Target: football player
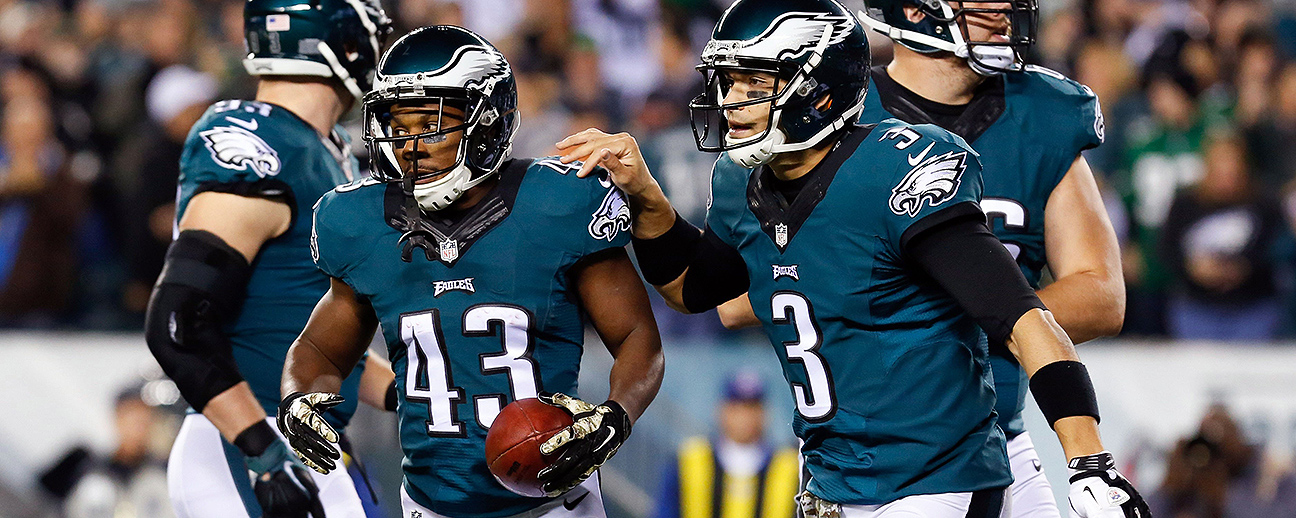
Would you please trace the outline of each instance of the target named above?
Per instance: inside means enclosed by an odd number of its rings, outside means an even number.
[[[332,284],[291,349],[285,369],[278,425],[305,463],[325,473],[335,467],[337,434],[318,416],[346,399],[336,393],[380,323],[397,376],[399,432],[404,453],[402,503],[406,516],[497,517],[605,517],[595,470],[617,450],[660,386],[663,370],[660,340],[645,290],[623,246],[629,241],[630,213],[622,195],[607,179],[577,178],[577,167],[551,159],[514,159],[508,154],[518,125],[516,82],[504,55],[480,36],[456,26],[418,28],[393,44],[379,64],[374,90],[364,99],[364,120],[375,177],[340,187],[322,197],[315,208],[315,260]],[[576,423],[540,447],[558,458],[539,473],[547,498],[528,498],[509,492],[493,478],[483,455],[486,432],[502,407],[517,399],[537,397],[572,413]],[[596,405],[574,398],[586,321],[592,325],[616,360],[611,370],[609,400]]]
[[[196,413],[187,416],[173,447],[168,468],[169,490],[178,517],[321,516],[363,516],[361,501],[347,472],[313,477],[290,452],[267,417],[280,401],[279,382],[286,351],[330,281],[313,267],[309,246],[310,208],[320,195],[355,176],[359,168],[338,120],[369,87],[376,60],[391,24],[376,0],[248,0],[244,12],[248,73],[259,78],[256,100],[224,100],[210,107],[189,133],[182,156],[177,205],[177,232],[150,300],[146,318],[146,339],[151,351]],[[352,404],[336,407],[325,418],[341,430],[354,411],[357,398],[384,409],[395,377],[384,360],[372,356],[343,383]]]
[[[605,166],[632,206],[635,249],[643,274],[674,308],[701,312],[749,291],[755,313],[778,353],[797,404],[793,422],[809,477],[800,504],[809,517],[927,516],[932,517],[998,516],[1005,511],[1005,491],[1011,480],[1003,433],[998,426],[985,337],[1004,343],[1028,373],[1037,400],[1076,470],[1072,504],[1079,516],[1148,516],[1140,495],[1114,468],[1097,434],[1098,409],[1090,380],[1069,339],[1024,279],[1009,253],[989,230],[981,208],[981,161],[961,137],[933,125],[913,125],[893,119],[861,126],[855,124],[864,106],[868,77],[868,45],[857,19],[833,0],[739,0],[722,16],[701,58],[707,89],[690,104],[699,149],[724,152],[712,171],[712,201],[703,232],[677,216],[640,159],[632,137],[587,130],[558,143],[566,161],[587,158],[580,175],[597,165]]]
[[[875,91],[865,102],[860,121],[875,122],[894,117],[913,124],[934,124],[961,136],[978,150],[985,173],[982,205],[992,229],[1012,254],[1029,283],[1075,343],[1118,333],[1123,320],[1124,292],[1117,239],[1105,211],[1092,172],[1080,152],[1102,143],[1104,126],[1098,100],[1088,88],[1047,69],[1022,64],[1021,52],[1032,43],[1038,8],[1033,0],[1006,2],[962,2],[902,0],[867,0],[867,17],[860,16],[860,22],[893,39],[894,60],[887,66],[872,67],[871,76]],[[1008,437],[1008,452],[1015,481],[1010,489],[1014,517],[1059,517],[1055,499],[1022,420],[1027,384],[1024,371],[1003,343],[989,343],[1000,425]],[[759,325],[745,296],[719,307],[722,320],[731,328]],[[1045,264],[1055,281],[1042,290],[1039,283]]]

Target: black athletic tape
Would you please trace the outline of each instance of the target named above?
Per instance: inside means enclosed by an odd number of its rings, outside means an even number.
[[[714,308],[747,292],[750,282],[746,265],[744,260],[737,250],[720,240],[708,226],[688,267],[688,274],[684,279],[681,294],[683,304],[690,313],[700,313]]]
[[[386,392],[384,406],[386,411],[394,412],[397,411],[398,399],[398,393],[395,379],[393,381]]]
[[[278,436],[268,422],[260,420],[240,433],[232,442],[246,457],[257,457],[264,453],[270,445],[279,440]]]
[[[176,384],[185,400],[200,413],[213,397],[243,381],[222,326],[238,312],[251,270],[245,257],[214,235],[206,231],[185,230],[168,249],[165,265],[152,294],[146,315],[145,337],[150,350],[164,371]]]
[[[648,239],[632,238],[634,252],[644,279],[649,283],[658,286],[667,284],[679,277],[689,265],[689,262],[702,238],[702,232],[676,212],[675,222],[669,230],[656,238]]]
[[[1030,379],[1030,389],[1041,411],[1052,427],[1059,419],[1078,416],[1088,416],[1100,420],[1098,405],[1094,388],[1086,368],[1081,362],[1064,360],[1048,364],[1038,369]]]

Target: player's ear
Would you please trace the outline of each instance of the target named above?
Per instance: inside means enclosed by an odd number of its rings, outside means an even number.
[[[926,15],[920,10],[918,6],[909,4],[903,6],[904,13],[909,22],[917,23],[924,19]]]

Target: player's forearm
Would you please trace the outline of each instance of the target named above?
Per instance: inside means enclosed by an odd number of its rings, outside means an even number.
[[[660,388],[664,372],[664,356],[661,349],[660,337],[654,325],[638,327],[630,333],[617,349],[617,354],[610,375],[610,384],[609,399],[617,402],[624,408],[632,421],[637,420],[655,397]]]
[[[754,327],[760,325],[760,321],[754,314],[754,310],[751,304],[748,294],[744,294],[717,307],[717,312],[720,318],[722,325],[728,329],[735,330],[750,327]]]
[[[642,193],[634,195],[628,195],[628,202],[633,218],[632,231],[635,238],[642,239],[651,239],[661,236],[674,225],[676,217],[675,210],[661,189],[655,183]]]
[[[202,414],[213,424],[227,441],[232,442],[244,431],[253,425],[264,421],[267,416],[262,407],[254,395],[247,382],[241,382],[213,397],[202,410]]]
[[[1021,316],[1013,327],[1012,333],[1005,342],[1007,346],[1025,370],[1028,376],[1032,376],[1039,369],[1045,365],[1059,361],[1079,361],[1073,345],[1065,332],[1058,324],[1051,313],[1037,308],[1029,311]]]
[[[1060,419],[1054,423],[1054,430],[1062,446],[1067,459],[1072,459],[1080,456],[1096,454],[1105,451],[1100,438],[1097,420],[1092,417],[1086,416],[1074,416]]]
[[[289,349],[285,362],[281,383],[281,394],[285,396],[297,392],[305,393],[320,392],[338,393],[341,389],[342,383],[350,371],[333,362],[308,340],[299,337]]]
[[[1061,278],[1036,293],[1073,342],[1077,344],[1096,338],[1118,334],[1123,324],[1125,305],[1124,285],[1121,271],[1111,272],[1078,272]]]
[[[388,410],[388,394],[392,388],[395,375],[387,361],[372,354],[367,357],[365,368],[360,381],[359,394],[361,402],[380,410]]]

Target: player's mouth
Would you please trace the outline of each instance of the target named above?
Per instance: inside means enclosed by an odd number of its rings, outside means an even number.
[[[728,132],[727,137],[731,139],[739,139],[751,136],[755,134],[755,123],[743,123],[732,121],[728,121]]]

